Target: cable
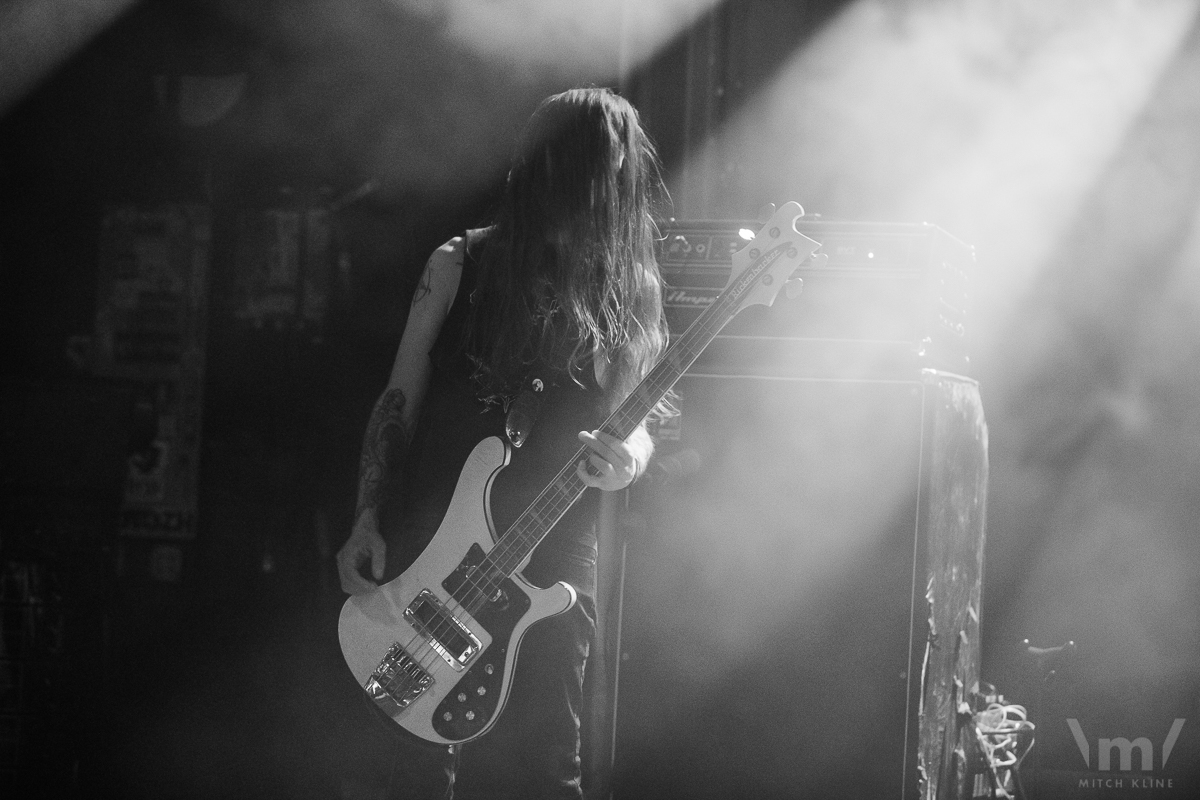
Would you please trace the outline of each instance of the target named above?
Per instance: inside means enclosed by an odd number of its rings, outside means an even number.
[[[998,797],[1014,800],[1016,791],[1020,788],[1019,769],[1021,763],[1034,744],[1035,725],[1027,719],[1026,710],[1023,706],[1003,703],[1003,698],[999,698],[1000,702],[991,702],[987,707],[973,715],[976,737],[993,779],[993,783]]]

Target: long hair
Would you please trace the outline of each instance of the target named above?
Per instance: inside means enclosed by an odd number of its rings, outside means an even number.
[[[477,378],[492,394],[509,395],[536,364],[565,372],[572,380],[583,382],[583,369],[591,367],[593,350],[602,351],[611,365],[605,388],[609,401],[621,400],[653,365],[666,345],[667,329],[661,301],[661,278],[654,255],[656,231],[651,205],[665,195],[656,153],[631,104],[606,88],[573,89],[542,101],[526,127],[511,168],[501,206],[480,255],[480,277],[468,327],[468,351],[476,356]]]

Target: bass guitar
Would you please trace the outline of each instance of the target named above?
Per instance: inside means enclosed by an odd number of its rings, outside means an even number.
[[[349,597],[339,618],[339,644],[351,672],[378,708],[410,734],[437,744],[456,744],[481,737],[495,724],[507,700],[522,638],[532,624],[570,609],[576,601],[575,589],[563,581],[545,590],[532,585],[519,574],[535,548],[586,489],[575,469],[587,451],[582,446],[505,531],[495,530],[488,497],[497,474],[510,462],[509,443],[491,436],[475,446],[461,472],[447,512],[429,544],[403,574],[371,592]],[[795,222],[804,212],[798,204],[789,201],[734,256],[731,277],[722,293],[674,342],[632,393],[599,427],[620,439],[628,437],[692,364],[728,321],[748,305],[771,305],[798,267],[813,257],[820,244],[795,230]]]

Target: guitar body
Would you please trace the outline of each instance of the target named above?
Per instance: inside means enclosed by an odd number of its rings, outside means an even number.
[[[372,592],[349,597],[339,618],[339,640],[349,669],[382,711],[411,733],[432,743],[455,744],[484,735],[494,724],[508,697],[519,644],[530,625],[570,609],[576,601],[575,589],[563,582],[543,590],[525,581],[517,570],[503,579],[498,592],[487,591],[488,597],[465,604],[456,598],[469,592],[470,576],[497,540],[488,505],[493,480],[509,461],[508,445],[493,436],[475,446],[464,466],[443,521],[425,550],[401,575]]]

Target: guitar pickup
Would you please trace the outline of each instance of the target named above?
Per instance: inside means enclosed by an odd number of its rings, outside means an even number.
[[[466,626],[450,613],[430,590],[424,589],[404,611],[404,618],[455,671],[462,671],[466,665],[481,649],[481,642]]]
[[[366,682],[364,687],[372,701],[386,713],[393,714],[406,708],[433,683],[432,677],[413,659],[404,650],[399,643],[394,643],[379,665]]]

